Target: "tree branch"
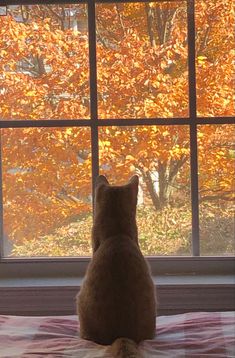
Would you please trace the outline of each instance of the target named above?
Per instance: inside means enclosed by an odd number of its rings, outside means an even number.
[[[124,37],[126,34],[126,33],[122,17],[119,6],[121,5],[117,4],[116,3],[115,7],[118,17],[122,30],[123,34]]]
[[[64,30],[64,21],[63,17],[59,16],[51,7],[52,6],[46,5],[44,5],[53,16],[57,18],[57,20],[59,20],[61,25],[61,29]]]
[[[200,202],[219,200],[228,201],[232,201],[230,202],[234,201],[235,203],[235,199],[234,197],[230,197],[219,195],[214,195],[216,196],[210,195],[206,195],[208,196],[204,196],[199,199]],[[234,192],[231,192],[231,196],[233,193]]]
[[[168,176],[168,180],[170,184],[174,182],[174,180],[176,177],[179,171],[183,165],[187,162],[188,158],[188,157],[185,156],[173,163],[173,161],[171,161],[170,166],[169,174]]]

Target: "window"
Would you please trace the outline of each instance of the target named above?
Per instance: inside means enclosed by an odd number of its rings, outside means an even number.
[[[108,1],[32,2],[12,2],[0,11],[0,84],[1,170],[2,189],[1,196],[2,217],[1,256],[2,262],[13,263],[20,259],[24,262],[37,258],[53,257],[48,262],[54,258],[79,257],[91,255],[90,236],[92,221],[92,204],[94,179],[100,173],[107,175],[111,182],[123,183],[135,172],[141,177],[138,201],[138,219],[140,245],[143,251],[152,261],[168,259],[184,262],[185,256],[189,264],[196,257],[217,256],[215,263],[227,256],[228,262],[235,253],[234,242],[233,194],[234,188],[234,111],[233,84],[234,48],[234,16],[231,0],[209,1],[204,0],[186,1],[120,2]]]

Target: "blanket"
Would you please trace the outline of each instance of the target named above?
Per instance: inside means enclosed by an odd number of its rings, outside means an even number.
[[[222,358],[235,357],[235,312],[198,312],[167,316],[159,316],[156,320],[156,334],[154,339],[141,342],[139,349],[144,358],[162,357],[177,358],[205,357]],[[27,358],[31,357],[36,358],[42,357],[55,358],[63,357],[90,358],[111,358],[110,346],[102,346],[89,341],[84,340],[79,337],[79,325],[76,316],[22,317],[24,316],[0,316],[0,358]]]

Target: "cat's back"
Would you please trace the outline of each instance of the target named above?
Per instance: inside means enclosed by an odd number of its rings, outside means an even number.
[[[90,283],[95,285],[98,278],[103,285],[109,285],[113,290],[116,286],[118,288],[122,286],[126,289],[132,289],[137,288],[138,285],[150,282],[152,284],[150,277],[149,269],[145,260],[138,246],[130,238],[120,234],[112,237],[103,242],[99,248],[95,253],[87,273],[87,277],[90,281]]]
[[[150,339],[153,335],[155,324],[155,297],[153,284],[148,267],[137,245],[128,239],[120,235],[109,239],[101,245],[94,255],[92,261],[89,266],[85,280],[81,291],[79,295],[80,305],[79,310],[81,315],[86,314],[86,324],[83,326],[85,330],[83,335],[99,343],[105,344],[109,344],[119,337],[126,337],[138,342],[144,339]],[[92,325],[87,324],[90,318]]]

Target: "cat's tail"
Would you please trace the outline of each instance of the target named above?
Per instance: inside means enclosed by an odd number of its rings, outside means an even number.
[[[138,349],[138,347],[136,343],[132,340],[127,338],[118,338],[112,343],[111,347],[111,351],[114,357],[117,358],[143,358]]]

